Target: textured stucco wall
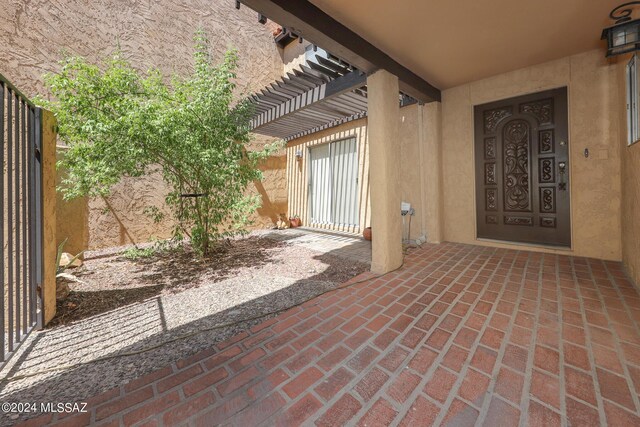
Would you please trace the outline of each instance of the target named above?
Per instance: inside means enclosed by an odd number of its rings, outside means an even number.
[[[214,56],[219,58],[227,48],[237,48],[240,54],[239,86],[250,92],[260,89],[281,75],[283,67],[282,60],[272,37],[275,24],[259,25],[255,12],[246,7],[236,10],[233,1],[183,0],[179,2],[152,0],[106,0],[98,2],[85,0],[3,0],[3,12],[0,16],[0,36],[3,41],[0,51],[0,72],[8,78],[28,96],[45,91],[42,81],[42,73],[56,71],[62,52],[81,55],[96,61],[113,54],[117,43],[134,66],[142,70],[157,66],[163,73],[184,73],[192,70],[193,36],[197,28],[203,28],[209,35]]]
[[[432,243],[441,243],[444,238],[444,217],[442,174],[442,106],[441,102],[432,102],[423,107],[423,129],[424,134],[423,151],[421,158],[422,181],[424,186],[423,201],[425,210],[422,214],[423,222],[427,240]]]
[[[619,137],[621,150],[622,170],[621,182],[622,186],[622,208],[621,212],[622,230],[622,255],[624,263],[635,282],[640,285],[640,141],[629,146],[627,139],[626,76],[626,67],[630,54],[617,58],[617,74],[619,85],[617,97],[620,114],[619,121]]]
[[[424,196],[425,184],[423,165],[425,154],[424,112],[421,106],[415,104],[399,109],[399,118],[397,139],[400,149],[400,164],[398,188],[402,201],[410,203],[416,214],[410,218],[406,216],[403,234],[403,239],[410,233],[410,239],[414,240],[426,234],[424,220],[426,201]]]
[[[450,241],[518,248],[522,246],[476,240],[475,217],[473,106],[493,101],[564,86],[568,86],[569,106],[569,132],[571,191],[572,237],[572,251],[561,250],[557,252],[605,259],[620,260],[622,255],[620,211],[621,199],[620,168],[620,151],[618,135],[619,112],[616,95],[618,84],[615,69],[609,65],[600,49],[581,54],[500,75],[443,91],[442,101],[442,145],[445,239]],[[592,155],[586,159],[582,152],[588,147]],[[552,249],[527,247],[536,250],[557,251]]]
[[[56,71],[63,52],[84,56],[93,61],[108,57],[118,44],[131,63],[142,71],[156,66],[165,74],[186,74],[192,69],[193,35],[197,28],[202,27],[208,32],[214,57],[219,59],[227,48],[238,48],[240,59],[237,82],[240,92],[248,94],[259,90],[282,75],[283,61],[271,35],[276,24],[259,25],[255,12],[246,7],[236,10],[232,1],[188,0],[177,2],[153,0],[107,0],[99,2],[84,0],[5,0],[0,18],[0,71],[27,95],[46,94],[42,78],[43,73]],[[160,175],[151,173],[147,178],[126,179],[116,186],[112,195],[107,201],[99,199],[89,201],[89,245],[93,248],[120,244],[132,241],[141,242],[153,237],[168,237],[171,231],[171,221],[154,224],[141,212],[149,203],[160,207],[167,191]],[[284,168],[274,170],[274,161],[267,166],[266,181],[249,190],[262,192],[265,206],[281,203],[277,208],[281,210],[286,191],[282,189],[285,178]],[[256,220],[259,225],[267,224],[276,214],[264,208],[257,212]],[[277,183],[277,188],[270,188],[271,183]]]
[[[64,200],[62,192],[56,192],[56,243],[59,244],[67,238],[63,251],[74,255],[79,253],[88,247],[89,235],[89,212],[87,199],[83,197],[70,200]],[[58,186],[64,177],[64,170],[57,169],[56,184]],[[66,149],[59,145],[56,152],[58,161],[63,157]]]
[[[121,245],[134,242],[138,243],[156,239],[163,239],[171,237],[174,223],[171,219],[170,211],[163,201],[168,191],[161,174],[156,168],[150,168],[145,177],[141,178],[124,177],[118,184],[113,187],[112,192],[109,196],[89,199],[88,203],[89,215],[89,248],[93,249]],[[146,207],[157,207],[164,215],[164,219],[159,223],[155,224],[144,212]]]
[[[628,147],[625,144],[623,148],[623,164],[622,168],[623,172],[622,178],[623,188],[622,223],[622,242],[623,260],[629,272],[637,284],[640,284],[640,142]]]
[[[287,160],[286,151],[282,150],[281,152],[268,158],[259,168],[262,172],[263,176],[262,180],[254,182],[249,188],[249,194],[260,194],[262,204],[254,218],[254,222],[253,226],[256,228],[264,228],[272,226],[277,221],[280,214],[286,214],[288,207],[286,171]]]
[[[304,41],[300,43],[296,40],[289,44],[282,50],[282,54],[284,69],[284,74],[290,73],[296,68],[304,64],[306,59],[305,56],[306,48],[311,43]]]

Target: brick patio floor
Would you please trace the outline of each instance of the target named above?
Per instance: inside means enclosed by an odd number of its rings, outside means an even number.
[[[79,423],[166,425],[184,424],[209,426],[219,424],[246,426],[314,424],[332,426],[347,424],[368,425],[484,425],[493,426],[540,425],[640,425],[640,332],[640,298],[620,263],[578,258],[446,243],[410,251],[401,270],[380,278],[363,275],[364,282],[319,297],[197,355],[93,398],[89,403],[91,413],[55,421]],[[39,417],[37,425],[53,420]]]

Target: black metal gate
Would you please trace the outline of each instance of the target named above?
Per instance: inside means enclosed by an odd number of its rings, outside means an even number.
[[[0,237],[0,274],[3,280],[3,296],[0,300],[0,367],[2,367],[34,328],[41,328],[43,315],[40,291],[43,278],[42,181],[41,147],[42,139],[41,111],[0,74],[0,164],[2,171],[2,181],[0,187],[0,222],[2,226]]]

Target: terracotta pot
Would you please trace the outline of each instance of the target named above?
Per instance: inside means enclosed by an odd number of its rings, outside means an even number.
[[[363,238],[368,241],[371,241],[372,239],[372,232],[371,227],[366,227],[363,232]]]
[[[293,228],[300,227],[301,225],[301,219],[299,218],[290,218],[290,227]]]

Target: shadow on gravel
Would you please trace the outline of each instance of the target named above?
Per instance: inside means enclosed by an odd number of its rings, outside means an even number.
[[[0,379],[0,394],[2,402],[52,401],[82,402],[93,396],[204,350],[208,349],[214,354],[212,346],[276,315],[271,315],[255,320],[242,322],[247,313],[259,314],[288,308],[301,303],[310,296],[315,297],[368,270],[369,266],[363,263],[352,262],[348,272],[342,273],[340,282],[330,283],[323,281],[324,272],[295,282],[289,286],[225,310],[167,330],[160,297],[154,298],[141,304],[138,312],[128,313],[129,318],[116,321],[119,327],[105,327],[96,331],[91,337],[80,334],[71,337],[65,336],[56,329],[46,332],[48,345],[41,344],[33,349],[33,353],[20,358],[17,365],[11,370],[11,375],[19,374],[44,367],[73,363],[81,353],[92,354],[95,348],[108,349],[108,341],[134,342],[114,352],[106,352],[107,356],[137,351],[158,346],[152,350],[132,356],[124,356],[98,362],[93,362],[46,376],[10,383]],[[328,252],[313,258],[323,261],[332,269],[332,264],[344,264],[344,260]],[[113,321],[112,312],[96,317],[96,321],[106,324]],[[208,327],[229,322],[240,322],[233,326],[202,332]],[[160,346],[159,343],[184,335],[194,333],[191,337]],[[237,260],[222,269],[228,274],[233,271],[233,267],[247,261]],[[0,416],[0,425],[14,425],[17,420]],[[268,262],[268,256],[264,256],[259,262]],[[162,268],[155,264],[150,264],[150,268]],[[24,414],[22,420],[29,418],[29,414]],[[177,273],[171,277],[178,277]]]
[[[238,270],[249,267],[258,268],[269,262],[274,262],[274,253],[288,243],[256,236],[252,236],[225,243],[206,257],[199,257],[188,248],[167,250],[133,261],[127,259],[120,254],[114,254],[108,257],[87,258],[83,267],[73,273],[81,280],[90,280],[94,282],[108,282],[109,276],[117,274],[122,276],[121,280],[108,286],[102,285],[93,289],[88,286],[77,288],[72,283],[70,295],[63,301],[57,303],[56,315],[46,328],[56,327],[97,315],[165,293],[176,293],[199,286],[204,282],[213,283],[232,277]]]
[[[113,309],[140,302],[147,299],[160,294],[165,286],[159,285],[157,286],[149,286],[132,289],[121,289],[106,291],[85,292],[81,291],[72,291],[64,301],[56,303],[56,315],[46,327],[48,329],[104,313]]]

